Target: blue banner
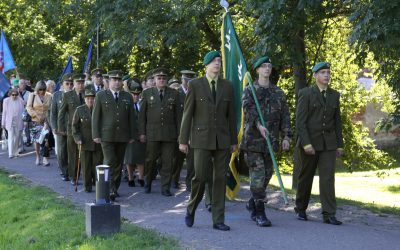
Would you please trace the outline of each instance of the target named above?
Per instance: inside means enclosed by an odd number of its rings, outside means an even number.
[[[3,73],[0,72],[0,99],[4,97],[4,96],[8,91],[9,90],[11,85],[10,86],[10,82]]]
[[[84,68],[83,72],[85,73],[89,73],[90,71],[90,65],[92,56],[93,44],[93,38],[92,38],[89,46],[87,55],[86,60],[84,67]]]
[[[69,56],[67,64],[58,80],[56,86],[55,91],[58,91],[60,88],[61,81],[63,76],[68,73],[72,73],[73,71],[72,57],[70,56]]]
[[[6,40],[5,36],[3,31],[1,31],[0,50],[0,72],[4,74],[6,72],[12,69],[15,69],[16,67],[14,60],[12,56],[11,51]]]

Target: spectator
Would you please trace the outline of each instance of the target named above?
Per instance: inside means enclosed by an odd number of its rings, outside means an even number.
[[[2,128],[8,130],[8,146],[9,158],[13,158],[18,156],[18,148],[23,129],[22,114],[24,110],[24,106],[22,98],[19,97],[18,88],[14,88],[10,90],[11,94],[11,98],[6,98],[4,101],[3,106],[2,123],[1,121]]]
[[[45,123],[48,124],[48,118],[47,116],[51,101],[51,94],[46,91],[46,83],[43,81],[39,81],[36,85],[35,92],[31,93],[28,100],[27,107],[26,107],[28,112],[32,118],[32,122],[31,137],[35,145],[36,157],[36,165],[40,165],[40,153],[42,152],[43,159],[43,163],[46,167],[50,164],[48,161],[48,153],[49,142],[45,140],[42,147],[46,147],[40,151],[40,141],[39,143],[40,136],[45,127]]]
[[[22,99],[24,102],[24,106],[26,109],[26,106],[30,93],[26,88],[26,80],[22,79],[20,79],[19,82],[19,94]],[[30,146],[32,145],[31,141],[30,132],[31,122],[24,122],[24,130],[26,138],[26,142],[25,146],[29,147]]]
[[[55,91],[55,82],[52,80],[47,80],[46,82],[47,92],[50,92],[48,93],[53,94]]]

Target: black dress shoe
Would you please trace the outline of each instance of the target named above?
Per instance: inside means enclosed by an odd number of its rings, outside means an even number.
[[[141,187],[144,187],[145,183],[143,179],[138,179],[138,183],[139,183]]]
[[[145,184],[144,189],[145,193],[148,193],[146,194],[151,193],[151,184]]]
[[[205,206],[208,211],[211,212],[212,210],[212,205],[210,204],[206,204]]]
[[[172,196],[172,194],[169,190],[165,190],[160,193],[164,196],[168,196],[166,197]]]
[[[225,231],[229,231],[230,229],[231,228],[223,223],[216,223],[218,224],[213,224],[213,228],[217,230]]]
[[[110,196],[110,200],[114,202],[115,201],[117,196],[116,197],[116,193],[111,193]]]
[[[135,187],[135,181],[133,180],[129,180],[128,182],[128,186],[131,187]]]
[[[179,189],[180,187],[179,183],[178,182],[174,182],[172,186],[173,186],[174,189]]]
[[[335,216],[330,216],[332,217],[326,218],[322,221],[327,224],[337,225],[341,225],[342,223],[342,222],[337,220]]]
[[[306,221],[308,220],[306,212],[298,209],[296,206],[294,209],[297,215],[297,219],[300,220]]]
[[[185,223],[187,227],[192,227],[194,223],[194,219],[195,213],[191,214],[190,214],[188,210],[185,217]]]
[[[69,177],[62,177],[62,180],[65,181],[70,181]]]

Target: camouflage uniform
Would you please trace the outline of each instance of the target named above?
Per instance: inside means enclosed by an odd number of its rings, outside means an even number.
[[[249,168],[250,184],[250,188],[253,200],[264,200],[266,197],[266,188],[272,176],[273,170],[273,164],[270,156],[268,152],[268,147],[265,140],[261,135],[258,129],[258,125],[261,124],[250,87],[249,85],[244,91],[242,101],[244,116],[244,134],[239,148],[244,152],[244,160]],[[269,132],[272,145],[275,152],[279,152],[279,138],[285,139],[289,139],[292,135],[289,112],[285,93],[278,87],[274,85],[267,87],[261,87],[256,80],[253,85],[256,91],[256,95],[266,124],[266,127]]]

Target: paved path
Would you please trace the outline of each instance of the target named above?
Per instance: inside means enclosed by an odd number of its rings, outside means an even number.
[[[226,224],[232,227],[230,232],[221,232],[212,229],[211,215],[204,207],[204,202],[200,205],[195,218],[195,225],[191,228],[187,228],[184,223],[185,209],[189,193],[183,190],[173,190],[176,194],[172,197],[165,197],[160,194],[159,180],[153,184],[153,193],[145,195],[141,187],[129,188],[126,182],[122,182],[120,190],[121,197],[118,201],[122,208],[122,216],[133,223],[145,228],[150,228],[178,239],[184,248],[193,249],[339,249],[400,249],[400,219],[390,215],[376,215],[367,211],[348,206],[339,208],[337,217],[345,223],[341,226],[334,226],[321,223],[319,205],[314,203],[311,207],[309,213],[310,221],[304,222],[296,220],[293,210],[293,204],[285,207],[278,192],[270,190],[267,214],[274,225],[270,228],[258,228],[249,218],[248,213],[245,209],[245,201],[250,193],[248,185],[243,186],[239,193],[237,201],[226,203]],[[29,152],[16,159],[8,159],[7,154],[4,150],[0,150],[0,166],[10,171],[19,173],[31,180],[33,184],[46,186],[82,207],[87,202],[91,202],[96,198],[94,193],[88,194],[83,192],[81,184],[77,193],[69,183],[61,181],[55,157],[50,158],[51,166],[47,167],[34,165],[34,157],[33,152]]]

